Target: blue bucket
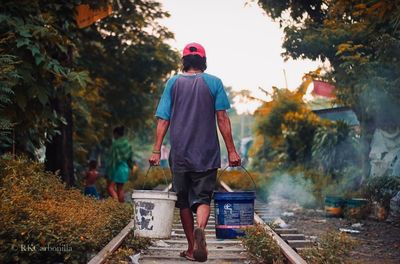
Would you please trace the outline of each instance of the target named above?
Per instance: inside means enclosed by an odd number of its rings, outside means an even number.
[[[215,213],[216,217],[215,221],[216,235],[217,239],[234,239],[241,236],[244,236],[245,232],[242,228],[252,226],[254,223],[254,209],[255,191],[244,191],[242,192],[215,192],[214,197]]]

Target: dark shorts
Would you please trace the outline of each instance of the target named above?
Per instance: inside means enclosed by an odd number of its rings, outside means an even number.
[[[95,186],[86,186],[84,190],[84,194],[87,196],[92,196],[97,199],[99,199],[99,195],[97,191]]]
[[[180,209],[187,208],[191,208],[192,212],[196,212],[197,206],[201,204],[210,204],[213,191],[214,191],[216,184],[217,169],[213,169],[208,171],[202,172],[173,172],[173,189],[177,194],[177,201],[175,206]]]

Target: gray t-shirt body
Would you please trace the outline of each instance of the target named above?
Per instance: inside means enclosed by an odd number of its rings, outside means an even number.
[[[204,73],[191,75],[178,74],[172,77],[167,83],[157,109],[156,116],[159,118],[170,121],[170,137],[171,149],[169,158],[172,171],[177,172],[185,172],[189,171],[198,172],[214,169],[220,167],[220,149],[217,132],[216,121],[216,111],[230,109],[230,104],[220,79],[214,76]]]

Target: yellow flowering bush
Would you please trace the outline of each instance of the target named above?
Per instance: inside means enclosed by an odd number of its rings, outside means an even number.
[[[284,257],[281,252],[279,245],[277,243],[263,226],[258,224],[251,227],[245,229],[245,236],[241,238],[243,245],[246,250],[247,255],[253,263],[278,264],[284,263]]]
[[[128,190],[129,189],[152,189],[156,187],[158,185],[162,185],[169,184],[172,182],[172,178],[171,173],[169,168],[163,168],[156,166],[158,167],[152,167],[148,172],[148,169],[139,171],[137,177],[138,178],[132,178],[129,180],[124,188]]]
[[[338,264],[351,263],[346,259],[348,256],[351,250],[353,250],[357,243],[354,239],[352,239],[349,235],[335,231],[329,231],[320,237],[318,243],[314,247],[307,249],[303,250],[300,254],[307,263],[314,264],[318,264],[322,263],[329,264]]]
[[[305,162],[311,160],[311,152],[314,135],[315,131],[322,123],[319,117],[310,110],[306,108],[302,108],[296,112],[290,112],[286,113],[284,117],[284,121],[281,125],[282,136],[285,140],[285,145],[287,157],[289,162]]]
[[[218,179],[224,181],[227,185],[233,189],[242,190],[254,190],[255,188],[253,183],[246,173],[242,169],[239,169],[235,170],[225,171],[222,173],[221,169],[218,173]],[[252,172],[254,171],[250,172],[249,173],[257,186],[258,186],[261,178],[261,176],[259,172]]]
[[[124,187],[126,190],[135,189],[152,189],[158,185],[165,185],[165,177],[168,184],[172,182],[172,177],[171,172],[169,168],[165,168],[155,167],[157,168],[152,168],[146,176],[146,171],[141,171],[138,176],[137,179],[133,179],[127,182],[126,186]],[[239,168],[240,169],[226,170],[221,176],[222,170],[219,170],[217,177],[221,180],[228,184],[231,188],[235,189],[250,190],[254,189],[254,185],[251,180],[246,174],[244,170]],[[261,177],[259,172],[255,172],[251,171],[250,174],[258,187],[259,183]]]
[[[95,253],[103,247],[129,222],[133,210],[129,204],[120,204],[110,199],[99,201],[83,195],[76,189],[66,189],[64,185],[56,175],[44,172],[42,164],[31,162],[23,158],[14,159],[0,158],[0,165],[0,218],[0,263],[52,263],[56,262],[71,263],[80,263],[88,261],[89,253]]]

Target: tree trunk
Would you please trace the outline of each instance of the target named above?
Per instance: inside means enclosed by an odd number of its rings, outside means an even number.
[[[53,100],[52,105],[57,114],[65,119],[67,123],[66,125],[62,124],[59,128],[60,134],[55,136],[51,142],[47,143],[46,148],[46,159],[45,164],[46,170],[54,172],[59,171],[62,179],[68,186],[75,186],[75,181],[73,163],[73,133],[72,114],[71,95],[67,95],[62,98],[57,98]]]

